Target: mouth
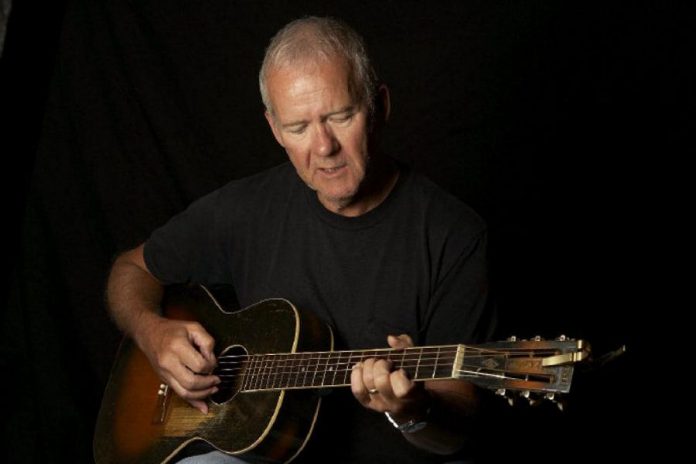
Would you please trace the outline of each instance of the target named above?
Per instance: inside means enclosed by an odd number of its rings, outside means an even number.
[[[345,168],[346,165],[339,165],[341,166],[331,167],[317,168],[317,170],[325,174],[329,175],[334,174]]]

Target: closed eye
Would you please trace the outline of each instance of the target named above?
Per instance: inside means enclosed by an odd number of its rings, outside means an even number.
[[[305,131],[307,126],[304,124],[300,125],[295,125],[287,127],[286,126],[286,131],[292,134],[296,134],[297,135],[301,134]]]
[[[344,123],[349,121],[353,118],[354,114],[353,112],[345,112],[347,113],[343,113],[332,115],[329,119],[330,122],[339,123]]]

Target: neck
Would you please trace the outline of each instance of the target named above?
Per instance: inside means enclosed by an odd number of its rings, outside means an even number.
[[[221,367],[243,376],[243,390],[248,391],[271,390],[294,388],[315,388],[350,385],[350,376],[354,365],[368,358],[377,357],[389,360],[396,369],[404,369],[411,379],[418,381],[457,378],[465,350],[464,345],[444,345],[428,347],[415,347],[402,350],[388,349],[298,353],[255,355],[238,359],[223,357],[219,359]]]
[[[354,196],[345,202],[328,204],[320,199],[322,203],[326,208],[335,213],[347,217],[356,217],[365,214],[378,206],[386,199],[393,189],[396,184],[399,177],[399,170],[394,160],[386,156],[377,156],[371,162],[365,179],[358,191]]]

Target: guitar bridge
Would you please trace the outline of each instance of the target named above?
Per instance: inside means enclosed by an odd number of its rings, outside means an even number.
[[[153,413],[152,422],[153,425],[163,424],[165,422],[167,407],[169,400],[169,386],[163,383],[158,386],[157,399],[155,409]]]

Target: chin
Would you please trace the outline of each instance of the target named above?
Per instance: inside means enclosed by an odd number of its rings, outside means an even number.
[[[356,192],[352,190],[350,191],[339,191],[341,192],[333,191],[318,191],[319,196],[325,200],[331,203],[340,207],[344,207],[350,205],[353,201],[355,197]]]

